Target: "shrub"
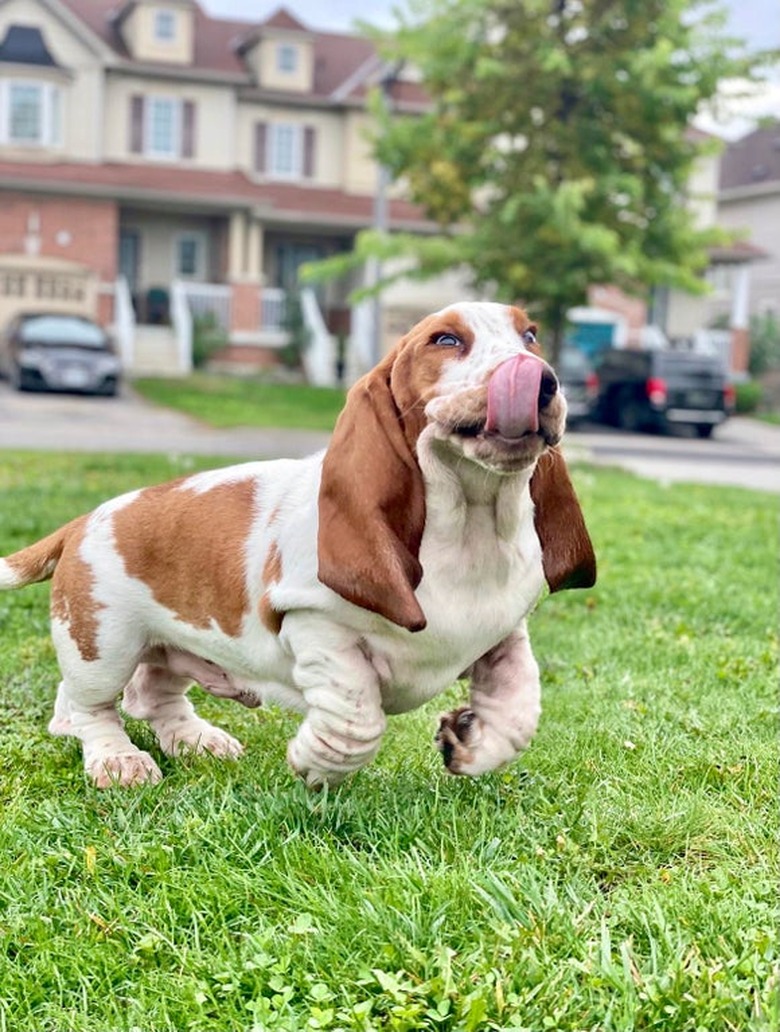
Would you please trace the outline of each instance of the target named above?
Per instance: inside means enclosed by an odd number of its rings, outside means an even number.
[[[216,352],[227,345],[228,341],[226,332],[212,311],[193,317],[192,361],[195,368],[203,368]]]
[[[760,384],[752,379],[735,385],[736,391],[736,398],[735,411],[739,414],[747,414],[756,412],[762,400],[762,388]]]

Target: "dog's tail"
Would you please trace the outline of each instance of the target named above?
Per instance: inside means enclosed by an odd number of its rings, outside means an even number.
[[[0,559],[0,590],[24,587],[29,584],[47,580],[52,576],[68,539],[74,531],[83,523],[84,517],[79,517],[43,539],[9,556]]]

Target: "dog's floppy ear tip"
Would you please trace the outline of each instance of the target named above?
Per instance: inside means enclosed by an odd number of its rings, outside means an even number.
[[[593,587],[597,580],[597,568],[595,560],[591,563],[577,568],[557,578],[550,578],[549,589],[551,594],[564,590],[585,589]]]

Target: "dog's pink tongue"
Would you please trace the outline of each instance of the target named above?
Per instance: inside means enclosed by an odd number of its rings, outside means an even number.
[[[544,364],[538,357],[525,353],[521,353],[501,364],[493,373],[488,383],[488,393],[486,431],[496,431],[506,438],[518,438],[527,433],[537,433],[539,425],[538,418],[540,387]]]

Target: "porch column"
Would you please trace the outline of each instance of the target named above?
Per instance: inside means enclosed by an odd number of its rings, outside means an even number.
[[[231,282],[244,278],[246,259],[246,217],[244,212],[233,212],[230,217],[228,247],[228,278]]]
[[[249,280],[262,284],[263,278],[262,272],[263,264],[264,237],[263,228],[260,222],[251,217],[248,225],[247,246],[247,256],[246,275]]]
[[[750,350],[749,325],[750,267],[748,263],[744,263],[736,267],[734,280],[730,321],[731,341],[731,372],[739,374],[747,374],[748,370]]]

